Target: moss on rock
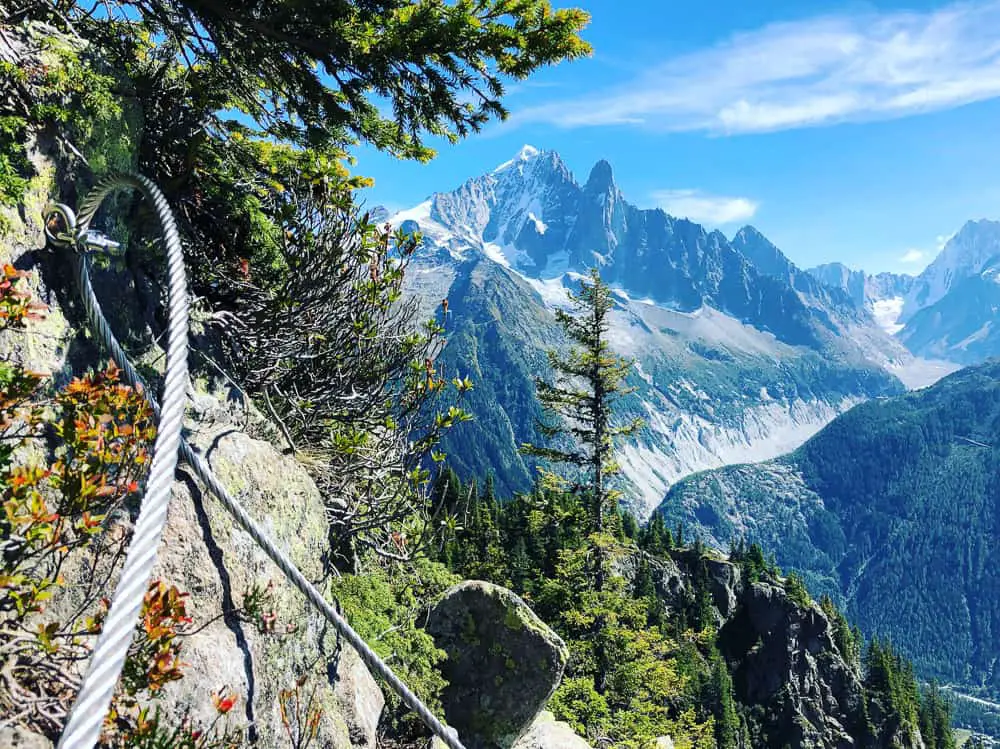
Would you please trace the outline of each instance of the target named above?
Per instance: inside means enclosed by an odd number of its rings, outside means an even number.
[[[438,646],[449,655],[443,671],[449,683],[442,696],[446,717],[469,749],[509,749],[543,708],[558,684],[568,657],[567,648],[560,638],[539,619],[523,600],[507,589],[482,581],[465,581],[450,589],[430,613],[426,627]]]

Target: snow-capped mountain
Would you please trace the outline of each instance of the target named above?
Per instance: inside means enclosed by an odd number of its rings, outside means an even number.
[[[870,275],[833,262],[808,271],[828,286],[845,290],[855,303],[866,307],[883,329],[892,334],[914,355],[964,365],[979,363],[1000,354],[1000,328],[995,322],[1000,304],[1000,221],[980,220],[968,222],[950,238],[934,261],[917,277],[885,273]]]
[[[813,268],[807,271],[827,286],[841,289],[849,295],[856,307],[867,309],[882,329],[891,334],[897,333],[903,326],[900,320],[905,300],[916,282],[916,278],[910,275],[885,272],[873,274],[851,269],[841,263],[833,262]]]
[[[1000,222],[985,220],[968,221],[955,235],[950,238],[934,261],[917,277],[912,288],[906,296],[900,321],[906,323],[919,311],[935,304],[951,292],[960,281],[987,271],[993,266],[1000,265]]]
[[[1000,354],[1000,329],[995,322],[1000,307],[1000,222],[980,220],[967,222],[947,243],[939,255],[915,281],[904,302],[901,318],[906,324],[897,335],[912,353],[922,356],[945,359],[964,365],[979,363]]]
[[[540,409],[534,395],[534,376],[548,374],[544,350],[564,343],[552,309],[567,304],[566,292],[590,266],[597,266],[616,293],[611,345],[636,361],[633,383],[638,389],[625,404],[626,412],[644,417],[647,427],[619,455],[634,506],[645,515],[673,482],[691,472],[736,461],[761,460],[795,447],[844,409],[864,399],[904,390],[899,375],[915,360],[842,291],[824,286],[796,267],[751,226],[733,239],[657,210],[643,210],[625,201],[608,162],[597,162],[585,183],[579,184],[556,153],[524,147],[513,159],[449,192],[441,192],[390,219],[394,225],[424,234],[425,244],[410,280],[410,291],[427,301],[428,312],[443,298],[449,299],[448,341],[440,363],[476,381],[468,406],[477,418],[450,437],[446,449],[459,472],[480,476],[493,469],[500,491],[525,489],[534,473],[516,447],[539,438],[535,428]]]
[[[1000,267],[988,266],[980,272],[954,282],[950,291],[935,303],[917,311],[899,334],[899,338],[910,350],[925,356],[965,364],[976,364],[1000,355],[1000,326],[996,323],[1000,310]]]

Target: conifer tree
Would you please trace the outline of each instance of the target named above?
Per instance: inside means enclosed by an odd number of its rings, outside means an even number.
[[[919,710],[920,730],[926,749],[955,749],[956,743],[951,727],[951,704],[936,682],[932,682],[921,698]]]
[[[580,470],[588,479],[581,492],[588,504],[590,533],[604,533],[606,515],[621,493],[609,488],[609,479],[619,470],[612,453],[615,441],[635,432],[642,424],[638,419],[622,424],[614,424],[614,408],[618,399],[634,390],[623,383],[633,363],[615,354],[609,347],[609,314],[613,307],[612,291],[601,279],[598,271],[592,268],[589,278],[581,283],[580,292],[569,294],[573,311],[556,310],[556,317],[574,346],[565,354],[550,350],[547,357],[557,377],[554,383],[538,377],[536,384],[539,401],[556,421],[540,424],[540,432],[550,440],[550,446],[523,445],[523,451],[550,462],[569,464]],[[602,564],[598,561],[595,579],[599,590],[603,581]]]
[[[736,749],[741,728],[740,719],[733,696],[733,686],[732,679],[725,661],[720,654],[716,652],[711,657],[711,673],[709,679],[709,697],[714,705],[716,744],[718,749]]]
[[[665,522],[662,514],[657,512],[650,518],[645,527],[639,531],[639,547],[653,555],[663,555],[669,552],[673,546],[673,537]]]

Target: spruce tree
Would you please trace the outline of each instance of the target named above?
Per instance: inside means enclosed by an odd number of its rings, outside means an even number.
[[[613,458],[613,448],[616,440],[634,433],[642,424],[638,419],[622,424],[613,423],[614,409],[618,400],[634,390],[623,383],[633,363],[615,354],[609,347],[609,314],[613,307],[612,290],[601,280],[598,270],[592,269],[578,292],[569,294],[573,311],[557,310],[555,316],[573,345],[567,353],[548,352],[549,362],[557,377],[554,382],[536,379],[538,397],[544,409],[556,419],[539,424],[540,432],[551,442],[550,446],[523,445],[522,451],[552,463],[562,463],[574,466],[586,476],[587,483],[579,488],[588,506],[590,534],[602,534],[605,530],[606,515],[621,494],[609,487],[609,480],[619,469]],[[599,589],[603,586],[603,568],[599,553],[594,585]]]
[[[716,652],[710,657],[711,671],[709,685],[709,696],[714,708],[716,742],[718,749],[737,749],[741,727],[740,719],[733,696],[733,683],[727,664],[720,654]]]
[[[639,533],[639,524],[638,520],[631,512],[625,511],[623,514],[623,531],[626,537],[633,540],[637,538]]]

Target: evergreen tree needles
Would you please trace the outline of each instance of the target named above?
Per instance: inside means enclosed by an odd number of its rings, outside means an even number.
[[[574,345],[565,355],[552,350],[547,354],[557,381],[536,378],[539,402],[556,420],[540,424],[541,433],[557,446],[523,445],[524,452],[549,462],[567,464],[579,470],[586,482],[575,487],[589,507],[589,532],[596,534],[604,533],[606,516],[621,494],[609,487],[609,479],[620,470],[613,458],[614,442],[637,431],[643,423],[639,419],[623,424],[614,424],[614,407],[620,398],[635,390],[623,384],[633,363],[614,354],[608,343],[609,315],[614,303],[610,288],[602,282],[598,270],[592,269],[588,280],[581,282],[580,292],[568,294],[574,312],[556,309],[556,318]],[[550,472],[543,475],[552,482],[561,483],[563,479]],[[602,574],[598,565],[595,583],[600,586]]]

